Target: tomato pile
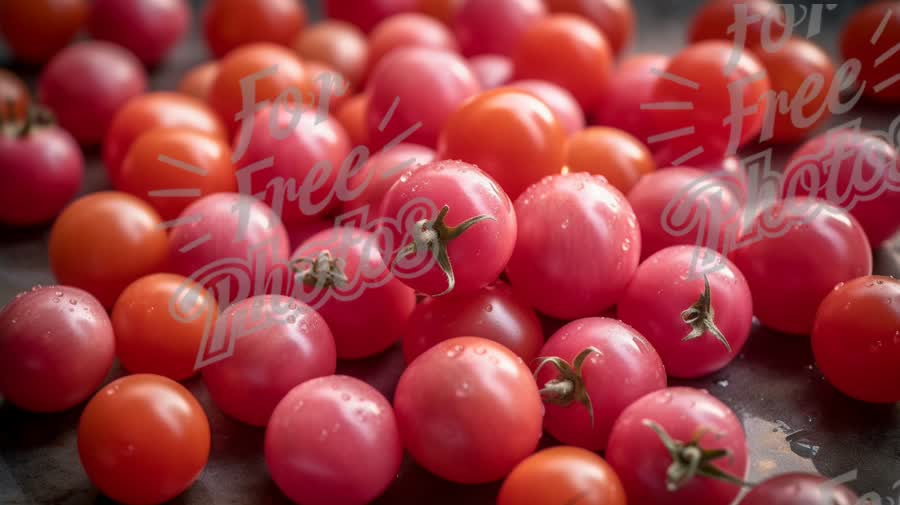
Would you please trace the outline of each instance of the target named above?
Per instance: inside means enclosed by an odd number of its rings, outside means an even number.
[[[49,227],[48,257],[57,284],[25,290],[0,311],[0,395],[19,409],[43,414],[81,408],[77,437],[81,466],[100,493],[127,505],[159,505],[185,492],[204,471],[215,435],[202,406],[182,382],[199,376],[215,407],[229,417],[265,431],[258,448],[273,481],[286,497],[301,505],[361,505],[377,499],[393,482],[405,457],[441,479],[463,485],[500,482],[497,504],[730,504],[749,487],[742,504],[855,504],[855,494],[816,475],[782,474],[761,483],[747,482],[749,442],[736,413],[706,390],[669,386],[669,379],[694,379],[721,371],[741,354],[754,324],[809,340],[818,368],[836,390],[863,403],[900,403],[900,280],[873,274],[873,250],[896,240],[900,229],[900,137],[851,124],[825,131],[823,126],[861,100],[900,105],[900,78],[900,2],[883,2],[859,10],[847,22],[839,45],[844,61],[835,61],[813,41],[793,34],[792,13],[770,0],[709,0],[686,31],[687,45],[673,54],[622,54],[639,33],[629,0],[327,0],[326,20],[314,23],[297,0],[209,0],[198,17],[211,58],[188,70],[173,89],[149,91],[151,76],[184,39],[193,14],[186,0],[9,0],[0,2],[0,32],[17,60],[41,65],[33,96],[18,75],[1,70],[0,223],[8,227]],[[395,389],[337,373],[340,364],[378,355],[401,348],[404,368]],[[744,162],[747,149],[792,143],[790,161],[770,169]],[[101,158],[109,188],[78,196],[93,153]],[[126,375],[104,384],[116,361]],[[545,434],[557,443],[538,451]],[[83,28],[91,39],[72,42]]]

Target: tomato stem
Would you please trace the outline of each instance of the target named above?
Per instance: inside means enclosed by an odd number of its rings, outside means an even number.
[[[578,403],[587,409],[592,429],[594,424],[594,416],[591,399],[587,392],[584,382],[582,369],[585,361],[591,354],[603,354],[595,347],[587,347],[578,354],[571,364],[559,357],[541,357],[534,373],[535,379],[547,363],[553,365],[557,370],[559,376],[548,381],[539,392],[543,400],[551,404],[563,407],[567,407],[573,403]]]
[[[300,258],[290,262],[290,266],[296,273],[296,277],[304,284],[309,286],[328,287],[340,287],[345,285],[349,281],[344,272],[345,262],[340,258],[334,258],[328,249],[321,252],[314,258]],[[309,265],[305,268],[301,269],[301,265]]]
[[[724,345],[729,353],[733,352],[729,342],[723,334],[715,324],[714,319],[714,310],[711,304],[711,291],[709,283],[708,276],[704,273],[704,289],[697,301],[681,313],[682,321],[690,326],[692,330],[681,340],[684,342],[696,339],[706,334],[707,332],[712,333],[715,338]]]

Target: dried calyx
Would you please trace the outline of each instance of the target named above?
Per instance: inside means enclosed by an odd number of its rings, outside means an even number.
[[[704,290],[696,302],[681,313],[682,321],[691,327],[690,333],[683,338],[682,341],[688,341],[699,338],[708,332],[713,334],[718,341],[722,343],[730,354],[732,349],[728,341],[722,333],[714,323],[714,311],[711,304],[711,294],[708,276],[704,273]]]
[[[23,138],[30,134],[34,128],[48,126],[54,124],[54,119],[52,114],[47,108],[34,104],[30,104],[27,109],[24,118],[19,118],[16,109],[16,102],[10,99],[6,101],[5,105],[6,109],[2,115],[2,129],[5,134],[12,137]]]
[[[602,354],[596,347],[587,347],[578,354],[571,364],[559,357],[547,357],[539,358],[539,363],[534,373],[535,379],[546,364],[554,366],[557,370],[559,375],[547,382],[539,392],[544,401],[557,406],[566,407],[574,403],[578,403],[587,409],[592,427],[594,422],[592,403],[585,387],[582,371],[584,363],[591,354]]]
[[[340,258],[334,258],[330,252],[326,250],[321,252],[314,258],[301,258],[294,260],[290,263],[291,268],[296,272],[295,277],[306,285],[320,287],[343,287],[349,280],[344,272],[345,262]]]

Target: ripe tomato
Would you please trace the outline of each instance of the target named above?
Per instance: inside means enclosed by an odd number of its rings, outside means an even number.
[[[900,281],[893,278],[878,276],[865,276],[837,285],[824,299],[818,309],[812,331],[812,345],[818,366],[830,383],[847,395],[863,401],[885,403],[894,403],[900,400],[900,371],[896,365],[900,356]]]
[[[0,31],[6,43],[17,59],[29,63],[44,63],[71,41],[80,29],[87,15],[88,7],[86,0],[4,0],[0,5]]]
[[[118,110],[132,98],[143,93],[147,86],[146,72],[139,62],[131,53],[117,45],[106,42],[88,41],[73,45],[59,52],[42,70],[38,85],[39,100],[50,108],[61,126],[67,130],[82,144],[90,145],[99,143],[105,136]]]
[[[309,95],[311,102],[325,110],[332,112],[336,111],[345,99],[349,97],[347,93],[350,85],[348,79],[326,63],[312,61],[304,62],[306,77],[303,92]]]
[[[435,18],[448,25],[452,25],[453,19],[465,0],[418,0],[418,7],[419,11]]]
[[[15,74],[4,69],[0,69],[0,116],[3,122],[22,120],[26,118],[31,100],[30,93],[24,82]]]
[[[277,406],[267,427],[265,438],[265,456],[268,469],[278,487],[294,502],[309,505],[366,505],[381,495],[394,479],[400,467],[403,453],[397,421],[389,402],[373,387],[355,378],[344,376],[330,376],[307,381],[291,390]]]
[[[218,324],[230,348],[227,356],[202,368],[203,380],[215,405],[228,415],[242,422],[257,426],[266,426],[276,406],[292,388],[310,379],[334,374],[336,366],[335,342],[325,320],[310,307],[289,297],[277,295],[265,295],[252,297],[230,306],[219,316]]]
[[[472,294],[461,296],[452,295],[438,298],[428,298],[417,305],[409,318],[403,335],[402,348],[406,362],[410,363],[420,355],[438,343],[456,337],[475,335],[498,343],[508,348],[529,365],[533,363],[544,341],[541,323],[532,309],[512,291],[508,284],[498,281]]]
[[[796,473],[787,473],[774,476],[754,486],[746,496],[740,501],[740,505],[855,505],[861,503],[855,493],[845,487],[819,475]]]
[[[419,145],[402,143],[389,150],[376,152],[359,170],[349,178],[347,184],[348,196],[355,196],[345,202],[343,208],[345,213],[367,207],[368,217],[370,222],[380,215],[381,207],[384,197],[393,184],[404,174],[434,161],[436,154],[432,149]]]
[[[546,8],[541,0],[495,0],[488,2],[467,0],[462,2],[454,16],[452,25],[463,54],[467,56],[473,56],[481,54],[495,54],[511,56],[527,31],[546,14]]]
[[[600,314],[617,303],[639,263],[641,240],[635,215],[625,197],[602,178],[583,173],[547,177],[524,192],[515,202],[518,232],[515,249],[507,267],[507,274],[514,290],[526,299],[537,310],[551,317],[567,320]]]
[[[367,33],[381,21],[395,15],[416,10],[416,0],[355,0],[351,1],[343,0],[324,0],[324,11],[327,17],[351,23]]]
[[[468,63],[483,90],[493,89],[504,85],[509,82],[513,72],[513,64],[511,59],[505,56],[490,54],[483,54],[474,56],[468,59]]]
[[[540,358],[536,370],[536,376],[545,404],[544,428],[555,438],[564,444],[576,446],[596,451],[605,449],[614,422],[626,407],[646,394],[666,387],[666,371],[660,358],[653,346],[637,331],[623,322],[608,318],[590,317],[570,322],[554,333],[540,351]]]
[[[78,427],[78,449],[82,465],[90,480],[105,496],[128,505],[149,505],[163,503],[182,493],[198,478],[208,460],[210,445],[210,430],[208,420],[200,405],[186,388],[173,380],[158,375],[139,374],[123,377],[109,384],[94,396],[84,409]]]
[[[207,103],[212,85],[219,71],[219,61],[208,61],[200,64],[193,67],[185,73],[178,85],[178,92],[200,100]]]
[[[529,186],[539,181],[544,175],[558,174],[564,164],[565,130],[550,108],[543,102],[530,93],[514,89],[499,88],[481,94],[465,103],[448,118],[441,133],[438,145],[438,159],[460,159],[476,165],[494,178],[511,197],[515,198]]]
[[[183,276],[171,274],[153,274],[141,278],[130,284],[118,298],[111,312],[111,317],[116,339],[116,354],[123,367],[131,373],[151,373],[165,376],[177,381],[186,379],[194,375],[196,362],[204,335],[209,329],[217,312],[217,306],[210,293]]]
[[[362,146],[368,146],[368,129],[366,121],[366,113],[368,105],[368,94],[361,93],[347,98],[341,102],[334,114],[335,119],[342,125],[349,138],[351,145],[355,147]]]
[[[841,53],[845,60],[857,60],[861,67],[859,74],[858,81],[864,95],[877,100],[890,103],[900,103],[900,84],[896,77],[900,72],[900,59],[894,56],[895,47],[900,41],[900,4],[895,1],[881,1],[858,9],[847,22],[840,36],[839,44]]]
[[[461,161],[445,160],[431,163],[401,177],[384,196],[381,215],[389,220],[381,225],[379,233],[385,261],[402,281],[418,292],[432,295],[472,293],[496,280],[508,262],[516,240],[516,220],[512,202],[495,181],[475,166]],[[391,236],[391,226],[399,227],[395,236]]]
[[[810,140],[797,149],[788,162],[783,179],[783,196],[810,196],[824,199],[849,211],[860,223],[868,236],[870,245],[876,248],[900,230],[900,215],[895,211],[900,204],[900,157],[896,149],[884,139],[871,133],[848,129],[838,129],[829,131]]]
[[[163,60],[170,51],[186,35],[192,13],[186,0],[94,0],[91,6],[87,26],[89,32],[94,39],[110,41],[128,49],[146,65],[153,66]]]
[[[652,154],[642,142],[622,130],[606,127],[592,127],[573,133],[566,143],[566,166],[571,173],[584,172],[605,177],[610,184],[624,194],[628,193],[641,177],[653,172],[656,168]]]
[[[110,125],[103,144],[103,160],[109,177],[114,186],[118,187],[121,165],[134,141],[144,133],[159,127],[180,127],[207,134],[222,140],[227,140],[227,133],[224,125],[209,107],[197,99],[170,92],[153,92],[138,96],[128,101],[116,114]],[[155,160],[159,155],[168,153],[156,152],[151,157]],[[180,160],[177,156],[170,156]]]
[[[328,64],[349,80],[354,88],[362,84],[368,67],[368,57],[369,51],[367,37],[355,26],[345,22],[334,20],[325,20],[303,30],[293,46],[304,61],[315,61]]]
[[[545,449],[530,456],[517,465],[506,478],[500,490],[496,505],[554,505],[576,503],[580,505],[626,505],[626,497],[621,483],[614,470],[600,456],[585,449],[563,446]]]
[[[617,307],[617,316],[643,334],[661,356],[667,372],[671,377],[686,378],[701,377],[722,369],[738,355],[746,342],[752,326],[753,308],[750,287],[741,272],[729,260],[709,249],[692,246],[675,246],[663,249],[647,258],[637,269]],[[700,274],[700,268],[710,272]],[[704,289],[708,281],[709,291]]]
[[[23,409],[36,412],[53,412],[66,410],[86,400],[102,383],[112,366],[114,354],[113,328],[103,306],[87,292],[67,286],[36,287],[21,293],[0,312],[0,392],[6,400]]]
[[[580,15],[591,21],[605,36],[611,47],[613,54],[621,54],[631,40],[634,31],[635,17],[630,0],[544,0],[551,12],[566,12]]]
[[[780,332],[807,336],[813,327],[816,311],[820,303],[837,284],[872,273],[871,248],[863,230],[857,221],[847,212],[824,201],[802,198],[793,198],[772,203],[760,210],[749,227],[739,239],[739,246],[730,257],[747,279],[753,296],[754,314],[763,325]],[[797,255],[799,250],[816,251],[814,255]]]
[[[286,46],[290,46],[300,32],[306,21],[306,14],[304,3],[293,0],[212,0],[206,4],[203,16],[203,27],[206,43],[215,57],[221,57],[238,47],[254,43],[265,42]]]
[[[394,398],[394,407],[404,445],[414,459],[429,471],[444,479],[463,484],[487,483],[502,479],[519,463],[534,451],[541,436],[542,405],[535,382],[528,367],[511,351],[500,344],[483,338],[459,337],[439,343],[415,359],[403,373],[397,386]]]
[[[653,90],[659,78],[658,73],[663,71],[668,65],[669,57],[657,54],[642,53],[627,57],[613,70],[605,92],[591,111],[596,124],[620,129],[633,135],[643,143],[647,143],[650,136],[658,132],[650,110],[642,110],[642,105],[652,103]]]
[[[429,48],[454,52],[458,51],[458,46],[453,34],[445,25],[428,16],[417,13],[402,13],[385,19],[377,24],[369,34],[368,43],[369,50],[368,65],[370,70],[374,69],[384,56],[395,49],[403,47],[418,47]]]
[[[425,48],[401,48],[386,56],[370,76],[368,84],[369,98],[366,117],[369,141],[373,148],[379,148],[398,138],[430,147],[435,145],[439,133],[451,114],[467,99],[479,92],[480,87],[474,74],[462,58],[449,51]],[[409,133],[418,122],[421,126]],[[407,132],[409,137],[400,138]],[[393,109],[393,115],[387,115]]]
[[[554,14],[537,22],[524,34],[513,55],[516,79],[543,79],[559,85],[569,91],[583,108],[593,107],[602,97],[611,73],[613,55],[607,39],[597,28],[584,18],[570,14]]]
[[[728,407],[707,392],[685,387],[677,387],[652,392],[627,407],[614,425],[605,456],[620,478],[630,503],[668,505],[684,504],[709,505],[730,505],[741,490],[734,479],[743,479],[748,465],[747,441],[740,421]],[[732,477],[714,477],[723,473]],[[698,461],[697,467],[689,464]]]
[[[764,43],[771,45],[781,40],[786,30],[787,21],[783,7],[772,0],[708,0],[706,4],[697,12],[689,28],[688,38],[691,43],[714,39],[735,41],[737,33],[742,35],[741,48],[755,48]],[[744,9],[739,17],[739,9]]]
[[[131,282],[146,275],[164,270],[167,264],[168,240],[159,215],[148,204],[129,194],[109,191],[90,194],[77,199],[65,208],[54,223],[49,236],[49,258],[51,270],[59,283],[81,288],[95,296],[104,307],[111,308],[119,295]]]
[[[311,237],[324,230],[331,228],[335,226],[335,222],[330,219],[325,219],[306,223],[291,223],[285,226],[289,237],[290,250],[294,250]]]
[[[552,82],[535,79],[527,79],[510,83],[508,87],[517,89],[531,93],[545,103],[552,110],[563,127],[567,135],[571,135],[585,128],[585,118],[582,110],[578,103],[569,91]]]

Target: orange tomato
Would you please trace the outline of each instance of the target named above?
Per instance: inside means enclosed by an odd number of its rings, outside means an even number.
[[[296,38],[306,21],[306,11],[303,2],[295,0],[213,0],[208,2],[204,12],[203,27],[207,44],[216,57],[221,57],[242,45],[260,42],[268,42],[288,47]]]
[[[345,99],[335,113],[335,117],[344,128],[348,135],[352,146],[364,146],[368,145],[368,131],[366,121],[366,113],[368,98],[368,94],[361,93]]]
[[[451,25],[457,12],[465,0],[419,0],[418,5],[419,11],[443,22],[444,24]]]
[[[630,0],[544,0],[550,12],[566,12],[581,15],[593,22],[607,38],[614,54],[620,54],[628,44],[634,32],[635,17]]]
[[[294,47],[299,55],[306,61],[318,61],[329,65],[346,77],[354,87],[359,86],[364,79],[368,63],[368,44],[365,34],[354,25],[342,21],[326,20],[310,27],[302,32],[294,43]]]
[[[177,88],[179,92],[207,103],[212,84],[218,74],[220,64],[216,61],[208,61],[195,66],[186,73],[182,78]]]
[[[571,173],[584,172],[604,176],[610,184],[626,195],[642,176],[655,170],[656,166],[652,154],[646,146],[633,136],[621,130],[605,127],[590,127],[574,134],[566,141],[566,170]]]

